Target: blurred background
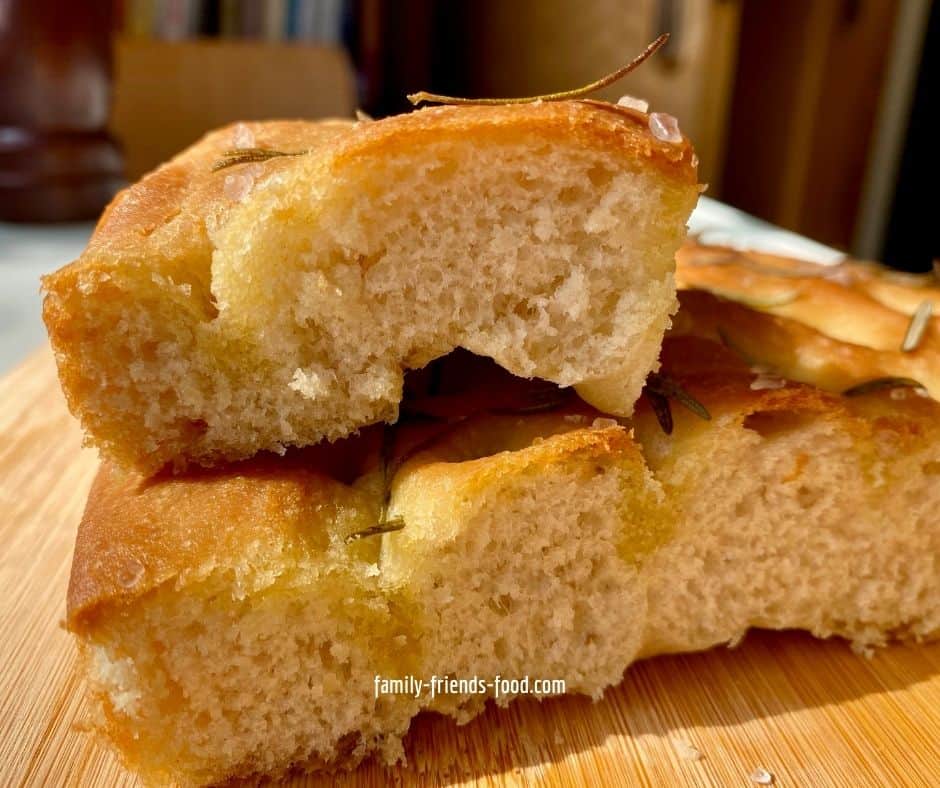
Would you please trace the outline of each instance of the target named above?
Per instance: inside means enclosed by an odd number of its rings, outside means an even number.
[[[877,258],[909,270],[926,270],[940,253],[935,229],[937,154],[928,150],[927,100],[937,73],[938,11],[928,0],[291,0],[0,0],[0,222],[70,221],[95,217],[117,188],[143,174],[214,127],[233,120],[285,117],[350,116],[358,107],[376,117],[409,109],[404,94],[422,89],[464,96],[520,96],[577,87],[618,68],[664,30],[673,34],[665,50],[625,80],[599,95],[614,100],[625,93],[647,99],[653,109],[673,114],[696,145],[709,195],[768,221],[860,257]]]

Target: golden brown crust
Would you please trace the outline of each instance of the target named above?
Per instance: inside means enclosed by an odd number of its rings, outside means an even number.
[[[613,157],[647,162],[678,182],[691,185],[697,183],[691,143],[685,138],[679,143],[668,143],[655,138],[649,129],[647,116],[603,102],[589,101],[562,101],[500,106],[445,106],[433,107],[358,126],[355,133],[348,136],[338,148],[338,159],[368,155],[393,155],[396,151],[413,145],[415,141],[433,141],[445,137],[465,138],[482,136],[493,141],[529,136],[547,141],[577,141],[587,148],[606,150]]]
[[[821,266],[766,254],[688,243],[678,253],[677,284],[686,292],[680,293],[680,311],[673,334],[689,333],[722,340],[751,363],[786,378],[805,382],[836,393],[868,381],[888,377],[910,378],[921,383],[935,398],[940,398],[940,289],[933,276],[903,275],[873,264],[847,261],[837,266]],[[927,300],[936,307],[916,350],[905,352],[901,347],[915,310]]]
[[[940,404],[934,398],[940,394],[940,332],[933,316],[916,350],[906,353],[900,348],[915,309],[926,299],[940,306],[940,289],[931,275],[898,274],[875,264],[847,261],[832,267],[761,253],[702,245],[690,240],[676,256],[680,308],[662,350],[662,373],[672,378],[708,409],[714,420],[729,419],[740,425],[756,413],[800,414],[804,417],[838,420],[840,430],[865,439],[876,429],[894,435],[896,451],[904,452],[940,433]],[[669,453],[681,455],[683,441],[693,439],[709,425],[682,407],[674,406],[675,433]],[[634,420],[641,442],[660,429],[646,397],[638,405]],[[920,382],[924,388],[876,388],[866,393],[843,395],[855,386],[886,378],[908,378]]]
[[[337,162],[358,157],[391,155],[404,148],[445,137],[486,136],[495,140],[529,134],[547,141],[575,138],[586,146],[608,150],[611,156],[647,161],[666,175],[686,184],[697,183],[692,148],[687,139],[674,145],[654,138],[643,115],[600,102],[561,102],[490,107],[432,107],[374,122],[357,122],[341,120],[248,122],[219,128],[115,197],[104,212],[87,247],[78,260],[44,279],[44,287],[52,293],[75,284],[77,271],[100,267],[103,271],[125,260],[151,264],[179,259],[205,258],[211,253],[206,224],[221,223],[238,201],[225,195],[225,180],[250,164],[242,164],[214,172],[211,166],[236,146],[236,133],[248,134],[255,147],[300,153]],[[305,157],[278,157],[262,162],[263,177],[300,165]],[[68,328],[58,325],[54,311],[49,316],[50,332],[57,336]]]
[[[689,242],[682,247],[676,258],[680,308],[662,351],[662,372],[675,380],[708,409],[714,420],[729,419],[738,424],[757,413],[800,414],[806,418],[837,419],[840,429],[864,439],[875,429],[894,436],[896,451],[904,452],[940,433],[940,404],[934,398],[940,396],[940,337],[936,316],[931,319],[916,350],[904,353],[900,348],[914,312],[926,300],[940,306],[940,289],[932,275],[898,274],[875,264],[847,261],[835,267],[759,253]],[[669,453],[681,456],[683,442],[708,429],[708,424],[680,406],[673,406],[674,436]],[[646,397],[638,405],[634,421],[642,443],[661,430]],[[883,378],[908,378],[922,383],[922,389],[888,387],[845,397],[843,391]]]
[[[266,454],[219,470],[195,469],[184,475],[161,473],[151,479],[108,462],[103,463],[90,492],[76,540],[67,603],[68,625],[74,632],[92,624],[95,615],[112,605],[124,605],[171,579],[181,579],[227,561],[235,561],[251,547],[259,548],[260,561],[266,553],[295,552],[297,556],[324,553],[338,529],[353,531],[357,523],[374,521],[379,503],[373,490],[351,484],[374,465],[380,435],[369,429],[356,438],[296,451],[284,457]]]
[[[919,436],[940,430],[940,403],[921,394],[902,389],[900,397],[887,388],[856,396],[846,396],[792,380],[776,378],[760,370],[756,371],[737,354],[719,341],[699,335],[668,336],[663,347],[661,373],[676,381],[686,391],[706,407],[714,421],[728,415],[739,422],[752,413],[784,411],[821,416],[851,416],[890,427],[899,434]],[[672,411],[678,431],[694,432],[708,427],[709,423],[681,407],[674,405]],[[644,397],[638,404],[634,421],[650,426],[655,418],[648,400]]]

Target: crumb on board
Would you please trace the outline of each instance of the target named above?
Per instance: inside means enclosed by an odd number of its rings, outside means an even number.
[[[754,783],[760,785],[771,785],[774,781],[774,774],[763,768],[756,768],[750,775],[750,780]]]
[[[685,760],[698,761],[704,757],[701,751],[692,744],[685,740],[681,739],[673,739],[673,745],[677,755],[680,759]]]

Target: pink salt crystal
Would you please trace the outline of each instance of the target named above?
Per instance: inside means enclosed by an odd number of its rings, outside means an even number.
[[[682,138],[676,118],[666,113],[658,113],[654,112],[649,115],[649,127],[653,136],[662,141],[674,144],[682,142]]]
[[[628,95],[622,95],[617,102],[617,105],[620,106],[636,110],[645,114],[648,111],[649,105],[647,101]]]
[[[243,123],[239,123],[234,127],[232,141],[235,149],[246,149],[256,147],[255,137],[250,128]]]

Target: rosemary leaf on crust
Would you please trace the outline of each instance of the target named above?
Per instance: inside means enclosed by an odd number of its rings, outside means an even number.
[[[903,340],[901,347],[901,352],[912,352],[918,348],[931,318],[933,310],[933,302],[930,300],[923,300],[919,305],[912,316]]]
[[[215,172],[232,166],[245,163],[266,161],[273,158],[299,156],[307,154],[308,150],[289,152],[285,152],[271,149],[255,147],[251,148],[235,149],[224,151],[221,158],[212,165],[211,170]]]
[[[422,103],[430,103],[452,105],[500,105],[533,103],[539,101],[551,102],[581,98],[618,81],[634,70],[664,45],[670,36],[665,32],[647,46],[645,50],[628,64],[598,80],[582,87],[571,90],[529,97],[503,98],[468,98],[445,96],[421,91],[407,96],[408,100],[416,106]]]
[[[673,428],[673,419],[669,399],[665,396],[657,392],[647,390],[645,393],[660,426],[663,431],[666,435],[671,435]]]
[[[360,531],[349,534],[345,538],[345,543],[349,544],[360,539],[391,532],[402,530],[405,526],[404,519],[397,517],[376,524]]]
[[[660,373],[653,373],[647,378],[646,391],[671,399],[674,399],[695,415],[704,420],[711,420],[711,416],[707,408],[684,389],[673,379]]]

